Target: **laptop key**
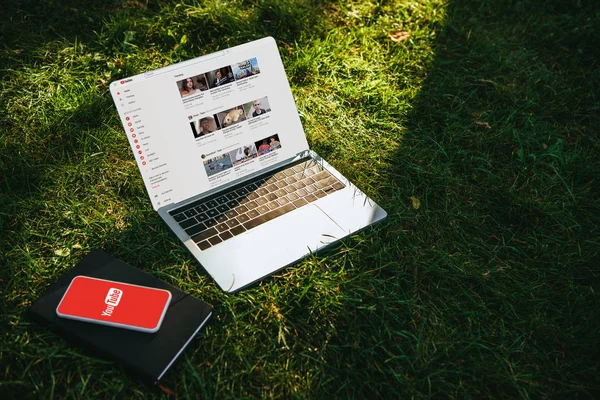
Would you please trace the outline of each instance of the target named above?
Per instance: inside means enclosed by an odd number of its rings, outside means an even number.
[[[316,185],[309,185],[304,188],[308,193],[312,193],[318,190],[315,186]]]
[[[205,213],[201,213],[195,216],[195,218],[200,222],[202,222],[208,219],[209,218]]]
[[[228,230],[229,228],[226,223],[223,223],[216,225],[216,229],[219,233]]]
[[[234,235],[238,235],[241,233],[245,232],[246,230],[242,225],[238,225],[230,230],[230,232]]]
[[[230,192],[232,193],[228,193],[224,196],[230,201],[232,201],[238,198],[239,196],[234,192]]]
[[[215,200],[211,200],[206,203],[205,203],[208,208],[215,208],[218,204]]]
[[[301,188],[303,189],[300,189],[295,192],[298,196],[303,197],[307,195],[308,193],[305,189]]]
[[[228,231],[224,232],[219,235],[220,237],[223,241],[228,239],[234,236],[233,235],[233,234]]]
[[[215,228],[211,228],[198,234],[192,237],[192,240],[196,243],[202,242],[203,241],[215,235],[218,233],[216,229]]]
[[[293,186],[297,188],[298,189],[304,188],[306,185],[303,181],[300,181],[296,182]]]
[[[215,245],[222,242],[223,240],[218,236],[214,236],[208,239],[208,240],[211,245]]]
[[[211,247],[211,244],[206,240],[203,241],[196,244],[200,249],[201,250],[205,250]]]
[[[222,214],[218,216],[214,219],[218,222],[216,223],[222,223],[226,222],[228,218],[225,214]]]
[[[227,224],[229,228],[231,228],[235,226],[240,224],[237,219],[233,218],[233,219],[227,221],[226,224]]]
[[[227,205],[220,205],[216,208],[218,212],[223,213],[224,213],[230,209]]]
[[[303,198],[301,198],[293,202],[294,205],[299,208],[300,207],[309,203]]]
[[[269,208],[265,205],[261,205],[261,206],[257,208],[257,210],[260,214],[264,214],[268,212],[269,212]]]
[[[237,220],[241,223],[242,223],[246,222],[250,220],[250,217],[248,215],[244,214],[237,216]]]
[[[308,178],[305,178],[301,181],[307,185],[309,185],[315,182],[315,180],[310,177],[306,177]]]
[[[184,213],[180,213],[173,216],[173,219],[178,222],[180,222],[186,219],[188,219],[187,218]]]
[[[337,181],[334,177],[330,177],[320,181],[315,184],[318,188],[322,189],[326,187],[330,186],[338,182]]]
[[[326,178],[331,175],[326,171],[322,171],[312,176],[312,178],[316,181],[318,181],[322,179]]]
[[[250,192],[256,190],[258,187],[257,188],[256,184],[252,183],[245,186],[245,188]]]
[[[223,205],[221,204],[225,204],[228,201],[226,197],[225,196],[221,196],[216,199],[216,201],[217,203]]]
[[[244,205],[242,205],[235,208],[235,211],[240,214],[244,213],[248,211],[248,208]]]
[[[234,210],[230,210],[225,213],[225,215],[229,218],[233,218],[237,216],[239,214]]]
[[[192,217],[198,213],[193,209],[191,209],[187,211],[186,210],[184,214],[189,218],[190,217]]]
[[[198,211],[200,213],[206,211],[208,208],[206,204],[201,204],[195,207],[196,211]]]
[[[251,218],[255,218],[259,216],[261,214],[256,210],[251,210],[246,214]]]
[[[318,197],[313,194],[309,194],[303,198],[309,202],[312,202],[318,199]]]
[[[192,228],[185,229],[185,232],[191,237],[197,234],[206,229],[206,227],[204,224],[200,223],[198,224],[191,227]]]
[[[183,229],[185,229],[197,224],[198,221],[194,218],[190,218],[190,219],[184,221],[179,224]]]

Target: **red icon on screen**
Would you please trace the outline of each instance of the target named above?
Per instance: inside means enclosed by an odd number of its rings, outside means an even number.
[[[136,139],[135,138],[134,143],[138,143],[138,140]]]
[[[146,165],[146,164],[145,160],[143,163],[142,161],[142,165]]]
[[[122,84],[123,84],[126,82],[123,80],[119,82]]]
[[[132,137],[135,138],[136,136],[136,134],[132,134]]]
[[[130,119],[130,117],[126,117],[126,120],[129,121]]]
[[[130,122],[129,121],[128,126],[132,126],[132,123]]]
[[[142,154],[142,153],[141,149],[139,152],[138,150],[138,154]]]
[[[117,95],[120,95],[120,92],[117,92]]]
[[[138,145],[135,147],[139,149],[140,147],[140,145]]]
[[[140,159],[143,160],[144,160],[144,156],[140,156]]]

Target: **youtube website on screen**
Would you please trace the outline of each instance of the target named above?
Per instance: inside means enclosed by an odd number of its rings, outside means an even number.
[[[184,200],[226,184],[292,157],[308,147],[280,57],[274,41],[270,38],[261,40],[160,69],[113,82],[111,92],[144,182],[155,209]]]

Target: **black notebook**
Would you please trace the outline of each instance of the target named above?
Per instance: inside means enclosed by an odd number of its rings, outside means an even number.
[[[101,251],[93,250],[72,269],[59,279],[30,309],[30,316],[37,320],[49,324],[52,329],[66,338],[91,349],[98,354],[122,363],[125,367],[149,383],[157,383],[212,314],[212,306],[172,286]],[[169,290],[173,296],[160,329],[155,333],[148,333],[61,318],[56,315],[56,308],[71,281],[76,275],[80,275]]]

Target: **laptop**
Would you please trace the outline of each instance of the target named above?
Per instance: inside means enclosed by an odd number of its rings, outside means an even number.
[[[309,148],[275,40],[269,37],[113,82],[109,88],[154,209],[224,292],[234,292],[262,279],[341,239],[385,218],[387,213],[317,154]]]

